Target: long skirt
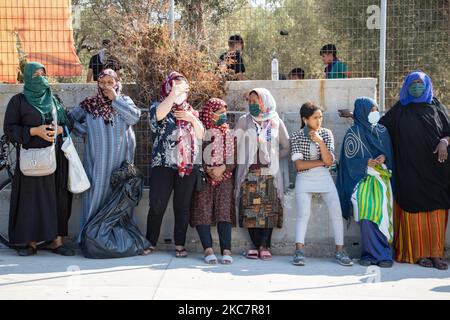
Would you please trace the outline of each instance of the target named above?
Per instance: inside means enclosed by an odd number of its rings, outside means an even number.
[[[393,255],[392,250],[387,238],[380,230],[377,224],[371,221],[367,220],[360,220],[361,240],[362,247],[361,254],[361,260],[367,260],[373,263],[373,264],[377,264],[382,261],[393,261]]]
[[[281,228],[283,220],[283,209],[274,184],[274,178],[270,175],[261,175],[261,168],[250,169],[241,187],[241,193],[239,211],[239,223],[241,227],[248,228]]]
[[[20,166],[18,162],[15,169],[12,187],[10,205],[9,228],[9,241],[13,244],[25,244],[34,241],[46,241],[53,240],[58,236],[68,236],[68,222],[71,214],[72,194],[67,190],[68,174],[68,162],[60,148],[62,142],[60,138],[56,147],[57,167],[55,174],[40,177],[24,176],[20,170]]]
[[[448,210],[444,209],[425,212],[414,213],[410,213],[404,210],[396,203],[394,207],[394,238],[395,260],[399,262],[415,264],[420,259],[434,257],[440,258],[444,256],[445,237],[445,233],[448,220]]]

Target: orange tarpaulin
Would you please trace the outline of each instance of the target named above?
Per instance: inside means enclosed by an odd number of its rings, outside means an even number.
[[[26,61],[36,61],[45,65],[48,74],[52,76],[79,76],[82,72],[82,67],[74,47],[70,0],[0,0],[0,82],[16,83],[18,67],[17,36],[18,36],[20,46],[26,56]]]

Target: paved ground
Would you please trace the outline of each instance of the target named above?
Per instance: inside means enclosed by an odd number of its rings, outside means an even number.
[[[308,259],[306,267],[297,267],[290,264],[290,257],[284,256],[274,257],[274,261],[249,260],[241,256],[235,256],[235,264],[228,266],[221,265],[211,266],[204,264],[200,254],[193,254],[186,258],[174,258],[171,252],[157,252],[148,256],[109,260],[94,260],[86,259],[80,255],[73,257],[62,257],[46,251],[39,251],[37,256],[27,257],[18,257],[14,251],[7,249],[0,249],[0,299],[247,299],[434,299],[450,299],[450,271],[440,271],[433,269],[426,269],[413,265],[397,264],[391,269],[381,269],[380,282],[367,284],[368,279],[375,279],[371,271],[358,265],[350,268],[337,265],[332,259]]]

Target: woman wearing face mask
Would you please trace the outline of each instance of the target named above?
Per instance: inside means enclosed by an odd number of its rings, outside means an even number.
[[[54,142],[55,128],[51,110],[56,109],[58,122],[56,148],[57,168],[55,173],[47,176],[26,176],[22,174],[18,161],[15,169],[10,202],[9,237],[11,244],[27,244],[22,248],[18,249],[18,254],[22,256],[33,255],[37,253],[37,242],[53,240],[49,247],[54,253],[68,256],[75,254],[73,250],[63,245],[63,237],[68,235],[68,221],[70,216],[72,196],[67,189],[68,173],[68,162],[61,150],[63,129],[68,123],[65,110],[57,98],[53,95],[49,85],[44,66],[39,63],[31,62],[26,64],[24,71],[24,87],[23,92],[12,97],[7,107],[4,122],[4,129],[5,133],[11,141],[20,144],[24,149],[35,148],[46,148]],[[20,159],[18,149],[17,159]]]
[[[343,217],[347,220],[353,210],[354,219],[360,223],[362,250],[360,264],[364,266],[377,265],[381,267],[389,267],[393,266],[392,251],[390,245],[393,239],[393,197],[390,179],[392,174],[394,160],[390,137],[386,128],[378,123],[380,116],[376,102],[372,99],[367,97],[356,98],[353,115],[354,125],[346,132],[341,152],[336,186],[339,194]]]
[[[231,235],[232,227],[235,222],[235,213],[233,193],[234,187],[233,173],[235,165],[234,157],[235,153],[235,149],[234,136],[231,132],[228,124],[226,115],[227,107],[226,103],[221,99],[213,98],[207,101],[200,112],[200,118],[206,130],[205,141],[203,147],[203,165],[208,177],[208,183],[206,189],[200,192],[195,192],[191,212],[191,226],[196,228],[204,249],[204,257],[206,264],[216,264],[218,260],[213,251],[211,232],[210,229],[211,225],[217,225],[223,264],[230,264],[234,261],[231,255]]]
[[[238,139],[237,156],[237,166],[235,184],[236,209],[239,213],[239,225],[248,229],[253,246],[246,254],[247,258],[252,259],[271,260],[272,256],[270,251],[273,228],[281,228],[283,221],[283,209],[282,205],[283,195],[283,183],[279,159],[286,157],[289,153],[289,137],[285,125],[276,112],[276,103],[270,92],[263,88],[258,88],[251,91],[249,95],[249,113],[241,117],[236,126],[236,134]]]
[[[418,70],[409,74],[406,78],[400,93],[400,101],[385,114],[380,123],[387,127],[391,137],[393,146],[395,163],[393,186],[395,203],[394,210],[394,238],[395,260],[399,262],[416,263],[424,267],[433,267],[444,271],[449,267],[442,260],[444,253],[445,233],[450,205],[450,163],[448,159],[448,153],[450,138],[450,117],[447,108],[433,95],[432,82],[428,75]]]
[[[174,190],[173,203],[173,208],[175,216],[174,236],[175,248],[175,256],[180,258],[188,256],[185,248],[186,234],[189,223],[189,215],[192,197],[196,181],[196,174],[194,170],[194,163],[199,151],[197,139],[202,139],[204,134],[204,128],[198,117],[198,112],[187,102],[189,87],[187,79],[178,72],[171,72],[162,83],[160,103],[150,105],[149,115],[150,127],[153,135],[152,168],[150,182],[150,206],[147,223],[147,238],[151,244],[152,252],[157,245],[163,218],[170,196]]]
[[[135,136],[132,126],[138,122],[141,114],[140,110],[129,97],[121,93],[122,86],[117,74],[112,69],[105,69],[98,76],[98,91],[96,95],[85,99],[71,112],[71,116],[74,120],[74,130],[75,134],[84,138],[85,144],[83,161],[85,170],[92,187],[84,193],[82,199],[82,207],[80,223],[80,234],[87,222],[105,205],[105,201],[109,200],[112,193],[110,182],[111,173],[120,166],[126,160],[133,164],[136,143]]]
[[[334,138],[332,132],[328,129],[321,127],[322,121],[322,108],[311,102],[304,103],[300,110],[300,115],[302,123],[302,129],[293,133],[291,140],[291,156],[297,170],[296,187],[295,187],[297,207],[296,246],[293,261],[294,265],[302,266],[305,265],[305,238],[308,224],[311,213],[311,207],[312,195],[319,193],[327,205],[332,221],[335,238],[336,250],[335,257],[337,262],[344,266],[352,266],[353,263],[344,250],[344,236],[343,223],[338,194],[330,173],[328,167],[332,166],[335,160],[334,151]]]

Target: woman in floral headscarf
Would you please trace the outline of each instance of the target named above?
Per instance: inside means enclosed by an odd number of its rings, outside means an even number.
[[[222,255],[222,264],[229,264],[233,262],[231,255],[231,231],[235,218],[234,216],[235,212],[233,194],[233,173],[235,165],[235,148],[234,137],[230,130],[226,115],[227,107],[226,103],[222,99],[212,98],[207,101],[200,113],[200,118],[206,130],[205,142],[203,146],[203,166],[208,176],[208,183],[206,189],[200,192],[195,192],[193,202],[191,213],[191,226],[196,228],[201,240],[204,249],[205,263],[212,264],[218,263],[212,247],[211,226],[217,224]]]
[[[239,213],[239,225],[248,229],[254,247],[247,252],[247,257],[253,259],[272,260],[270,249],[272,232],[275,227],[281,228],[283,220],[283,209],[282,204],[284,188],[279,159],[286,157],[290,150],[289,138],[287,130],[283,122],[279,117],[276,111],[276,104],[275,100],[269,91],[263,88],[258,88],[251,91],[249,95],[249,113],[241,117],[236,126],[236,134],[238,139],[237,156],[237,166],[235,184],[236,209]]]
[[[141,114],[140,110],[128,96],[122,95],[121,90],[121,83],[115,71],[106,68],[98,75],[98,91],[96,95],[85,99],[71,112],[74,123],[74,134],[85,138],[85,147],[83,160],[86,173],[91,183],[91,188],[84,193],[82,199],[82,208],[80,226],[80,236],[78,240],[81,241],[81,234],[85,225],[106,203],[110,198],[112,191],[110,184],[110,174],[126,160],[133,164],[136,143],[135,136],[132,126],[138,122]]]
[[[171,72],[162,84],[160,103],[151,105],[149,111],[150,127],[153,135],[152,168],[150,182],[150,206],[147,223],[147,238],[151,244],[153,251],[157,244],[163,217],[172,191],[174,191],[173,205],[175,216],[174,234],[176,257],[187,257],[185,247],[186,234],[189,223],[189,215],[192,197],[196,181],[196,175],[194,169],[194,161],[198,153],[197,139],[203,139],[204,129],[198,117],[198,112],[194,110],[187,101],[189,89],[187,79],[179,73]]]

